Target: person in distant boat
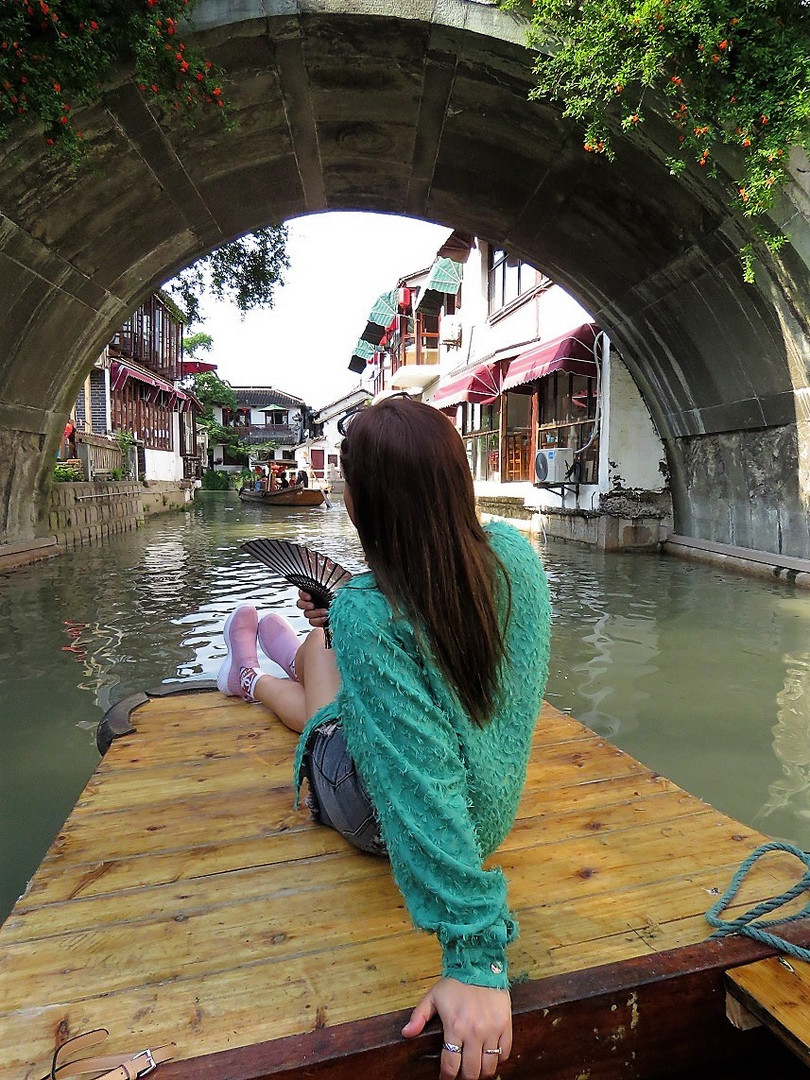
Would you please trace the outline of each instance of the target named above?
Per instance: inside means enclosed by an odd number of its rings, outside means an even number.
[[[335,647],[327,648],[323,628],[328,615],[301,592],[299,604],[313,628],[302,641],[276,612],[259,619],[256,609],[245,604],[231,614],[224,629],[227,654],[217,677],[222,692],[265,704],[300,736],[295,766],[296,785],[307,779],[313,815],[363,851],[386,855],[415,925],[437,936],[443,955],[442,977],[414,1009],[402,1035],[416,1037],[435,1013],[443,1025],[442,1079],[492,1077],[511,1051],[512,1032],[506,947],[518,932],[501,869],[482,865],[511,830],[525,779],[533,733],[547,677],[550,631],[549,592],[540,559],[527,540],[505,522],[481,526],[476,516],[472,478],[460,436],[442,412],[406,397],[391,397],[354,414],[341,449],[347,511],[357,529],[370,572],[356,575],[340,588],[328,614]],[[262,672],[256,645],[287,673],[283,679]]]
[[[309,479],[306,470],[302,469],[298,471],[296,479],[296,484],[306,488],[309,483]]]
[[[282,472],[279,479],[279,488],[285,490],[289,488],[290,486],[286,473]]]

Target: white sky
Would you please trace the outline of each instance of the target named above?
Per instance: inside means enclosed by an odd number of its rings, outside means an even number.
[[[204,299],[201,321],[191,329],[212,335],[213,350],[197,353],[200,360],[218,364],[218,376],[236,386],[270,386],[304,399],[307,404],[321,408],[357,386],[360,378],[347,369],[354,346],[364,329],[371,306],[379,294],[394,287],[399,278],[430,265],[450,230],[418,220],[366,213],[334,212],[290,220],[288,250],[290,266],[272,309],[252,312],[243,317],[233,305]]]

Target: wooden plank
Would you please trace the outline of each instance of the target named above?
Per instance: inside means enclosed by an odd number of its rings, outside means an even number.
[[[322,1055],[328,1074],[436,1076],[438,1049],[433,1035],[403,1049],[398,1031],[404,1017],[439,970],[439,948],[432,938],[413,930],[386,862],[360,856],[332,831],[311,824],[306,810],[292,811],[291,764],[295,738],[267,714],[212,693],[153,700],[136,712],[138,731],[115,742],[0,935],[0,1040],[16,1054],[17,1075],[39,1078],[56,1032],[74,1032],[103,1023],[130,1047],[133,1032],[146,1042],[177,1041],[181,1057],[194,1059],[194,1078],[263,1076],[255,1064],[268,1047],[268,1077],[318,1067],[311,1054]],[[702,913],[742,859],[762,838],[692,798],[557,710],[544,707],[516,827],[492,861],[504,866],[522,932],[510,955],[513,973],[528,976],[523,988],[549,987],[534,999],[533,1028],[520,1027],[524,1058],[509,1068],[517,1075],[568,1076],[578,1042],[569,1025],[574,1014],[615,1044],[612,1067],[627,1068],[619,1028],[635,1015],[627,1003],[645,964],[669,957],[672,945],[688,969],[695,961],[690,948],[717,954]],[[562,980],[569,980],[565,1010],[553,1019],[568,1032],[568,1073],[543,1048],[561,1044],[542,1016]],[[739,899],[741,907],[781,889],[788,871],[777,859]],[[592,1002],[621,968],[614,982],[626,989],[598,1015]],[[609,1075],[610,1055],[595,1045],[592,1079]],[[225,1073],[214,1059],[237,1048],[237,1066]],[[748,960],[758,951],[728,948],[726,953]],[[676,961],[665,960],[660,968],[681,977]],[[697,1011],[704,984],[695,984],[692,1014]]]
[[[116,812],[92,813],[86,806],[74,814],[56,839],[55,847],[43,863],[40,885],[49,872],[51,862],[57,857],[83,875],[82,864],[96,865],[100,859],[118,861],[140,855],[154,856],[209,846],[213,833],[219,846],[255,836],[260,838],[307,826],[311,816],[305,808],[293,811],[290,785],[258,791],[254,789],[223,794],[212,792],[149,804],[138,811],[137,827],[115,825],[110,817]],[[523,845],[525,835],[544,845],[624,828],[663,822],[696,809],[678,789],[662,790],[658,782],[649,783],[650,795],[639,796],[639,786],[634,777],[626,787],[621,780],[610,796],[605,787],[586,786],[581,796],[567,800],[565,810],[530,791],[521,806],[514,832],[506,844],[510,847]],[[30,908],[35,900],[30,892],[23,901],[22,909]],[[532,818],[523,814],[540,808],[541,812]],[[62,866],[57,871],[64,887]],[[599,814],[593,814],[593,806],[599,807]],[[260,799],[260,814],[255,813]]]
[[[296,859],[306,860],[324,854],[336,852],[351,853],[349,843],[330,830],[315,828],[310,825],[303,829],[285,830],[266,836],[255,836],[244,841],[220,845],[213,840],[201,847],[166,852],[153,858],[148,856],[122,860],[102,858],[95,864],[83,864],[77,876],[67,877],[58,860],[47,860],[43,865],[43,879],[36,875],[22,902],[31,906],[88,895],[106,895],[114,891],[138,888],[147,888],[173,881],[200,878],[241,870],[247,867],[271,867]]]
[[[188,1059],[207,1053],[281,1037],[413,1006],[438,974],[438,952],[426,936],[415,949],[412,935],[391,939],[385,970],[369,962],[364,944],[347,948],[338,967],[329,948],[320,950],[316,963],[308,956],[277,963],[262,957],[250,968],[236,967],[206,975],[204,982],[193,970],[163,981],[154,980],[135,988],[88,995],[76,1001],[66,998],[41,998],[35,1007],[11,1011],[2,1017],[4,1067],[9,1075],[40,1079],[44,1071],[31,1066],[46,1061],[52,1049],[55,1030],[75,1032],[106,1026],[121,1048],[175,1041],[179,1058]],[[128,951],[107,961],[111,970],[133,957]]]
[[[728,993],[756,1019],[776,1035],[806,1066],[810,1066],[810,964],[790,956],[768,958],[755,963],[737,967],[726,973]]]

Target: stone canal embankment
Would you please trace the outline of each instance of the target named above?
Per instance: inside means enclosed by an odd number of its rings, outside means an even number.
[[[150,481],[143,481],[54,483],[50,496],[45,535],[33,540],[0,546],[0,573],[62,554],[70,548],[95,543],[110,536],[139,528],[147,517],[167,511],[181,509],[193,500],[193,483],[189,481]]]

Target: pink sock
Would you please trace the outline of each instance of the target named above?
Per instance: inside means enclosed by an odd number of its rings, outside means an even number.
[[[295,670],[295,657],[301,643],[288,621],[282,616],[276,613],[270,613],[260,620],[258,626],[258,643],[264,654],[280,666],[291,679],[297,681]]]

